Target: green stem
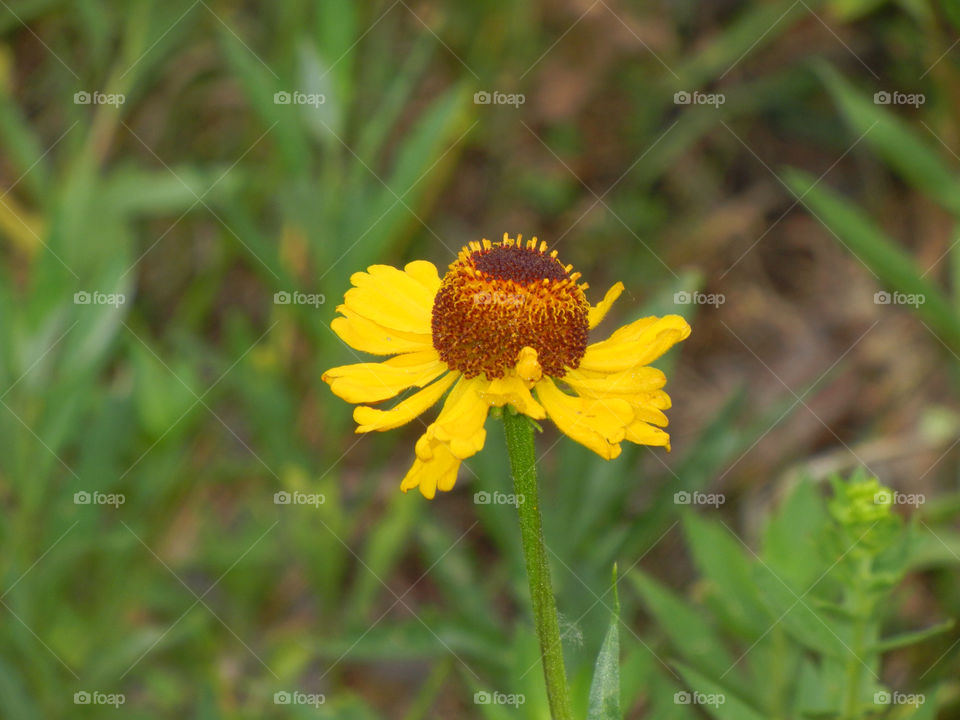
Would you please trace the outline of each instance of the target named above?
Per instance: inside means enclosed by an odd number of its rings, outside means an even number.
[[[864,588],[870,572],[870,560],[862,560],[859,565],[851,587],[848,592],[848,604],[855,618],[851,646],[851,656],[847,659],[846,676],[846,697],[844,717],[848,720],[858,720],[862,715],[860,705],[861,682],[863,677],[861,657],[865,654],[865,647],[867,624],[873,611],[871,602]]]
[[[552,717],[556,720],[573,720],[570,703],[558,619],[543,536],[537,484],[533,426],[525,416],[513,413],[511,408],[505,408],[502,416],[517,500],[522,542],[537,634],[539,639],[547,692]]]

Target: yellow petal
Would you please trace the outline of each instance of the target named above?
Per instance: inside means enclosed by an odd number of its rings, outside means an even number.
[[[588,312],[588,320],[589,328],[593,329],[602,321],[612,305],[623,291],[624,287],[623,282],[618,282],[607,291],[602,301],[595,306],[591,307]]]
[[[638,404],[631,402],[634,412],[635,420],[641,421],[665,428],[669,424],[667,416],[658,408],[644,404]]]
[[[431,335],[405,332],[389,329],[354,312],[342,304],[337,309],[345,316],[335,318],[331,323],[332,330],[349,346],[360,351],[378,355],[391,355],[427,349],[433,346]]]
[[[536,386],[537,396],[550,417],[562,432],[606,459],[612,459],[620,454],[619,442],[624,439],[626,426],[633,422],[633,412],[628,402],[619,398],[610,398],[602,400],[568,395],[559,390],[549,377],[544,377]]]
[[[644,332],[656,324],[661,318],[654,316],[648,316],[636,320],[615,330],[611,335],[606,342],[612,343],[618,343],[632,341],[640,339]]]
[[[479,394],[478,390],[487,383],[478,377],[468,380],[462,378],[448,397],[436,421],[428,427],[427,434],[430,438],[445,443],[453,454],[461,459],[471,456],[481,449],[485,442],[486,433],[484,426],[490,406]]]
[[[569,370],[562,378],[579,394],[595,397],[620,396],[630,396],[642,393],[648,393],[661,388],[666,384],[666,377],[661,370],[647,366],[641,366],[618,372],[607,373],[576,370]]]
[[[618,372],[639,366],[646,365],[659,357],[675,344],[689,336],[690,328],[684,319],[675,315],[657,319],[645,318],[620,329],[610,339],[588,346],[580,364],[580,369],[598,372]]]
[[[533,397],[525,381],[514,375],[509,375],[490,381],[486,387],[480,390],[480,396],[491,405],[500,407],[510,403],[517,411],[535,419],[543,419],[547,416],[544,409]]]
[[[344,303],[350,310],[387,328],[412,333],[431,334],[431,315],[436,289],[427,286],[432,282],[428,268],[419,263],[411,263],[414,274],[386,265],[372,265],[364,272],[354,273],[351,277],[352,288],[345,294]]]
[[[413,487],[418,487],[422,495],[428,499],[432,499],[438,487],[443,491],[448,491],[453,488],[461,462],[444,444],[436,442],[429,460],[423,460],[417,457],[401,484],[401,491],[406,492]]]
[[[436,290],[429,287],[422,282],[418,278],[403,270],[387,265],[380,264],[368,267],[366,272],[356,272],[350,278],[353,285],[360,288],[369,287],[380,288],[389,287],[403,297],[403,303],[410,302],[427,309],[432,309],[435,294]],[[422,265],[414,265],[417,274],[422,274],[423,269]]]
[[[432,306],[432,299],[440,288],[441,280],[437,269],[435,265],[427,261],[417,260],[407,264],[404,269],[408,274],[427,288],[430,292]]]
[[[382,431],[396,428],[411,421],[437,402],[443,394],[459,376],[459,372],[450,372],[432,384],[405,399],[389,410],[382,410],[360,405],[354,409],[353,418],[358,424],[357,433],[363,433],[373,431]]]
[[[412,386],[423,387],[449,368],[441,360],[434,349],[395,356],[382,363],[360,363],[332,368],[323,374],[322,379],[329,383],[334,394],[351,403],[377,402],[393,397],[402,391]]]
[[[652,407],[662,410],[670,409],[672,406],[672,401],[668,394],[665,391],[659,390],[649,394],[649,396],[645,398],[644,403]]]
[[[659,428],[653,426],[641,421],[636,421],[627,427],[626,434],[624,439],[628,441],[636,444],[652,446],[664,446],[669,452],[670,446],[670,439],[669,434]]]

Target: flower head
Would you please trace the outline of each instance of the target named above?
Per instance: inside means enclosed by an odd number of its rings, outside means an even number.
[[[588,332],[597,326],[625,287],[617,282],[595,307],[588,303],[580,276],[535,238],[525,244],[506,235],[501,243],[470,242],[442,279],[433,263],[414,260],[402,269],[377,264],[351,277],[351,284],[331,328],[352,348],[373,354],[394,356],[383,362],[353,364],[330,369],[322,376],[336,395],[353,404],[358,433],[393,429],[416,418],[447,394],[440,414],[415,444],[416,459],[400,486],[405,491],[416,486],[428,498],[453,488],[461,462],[481,449],[485,441],[485,422],[490,408],[508,406],[538,421],[549,416],[562,432],[609,460],[619,455],[621,441],[670,448],[664,411],[670,407],[663,372],[647,365],[690,334],[690,327],[681,316],[646,317],[620,328],[606,340],[588,345]],[[370,407],[412,388],[420,388],[389,409]]]

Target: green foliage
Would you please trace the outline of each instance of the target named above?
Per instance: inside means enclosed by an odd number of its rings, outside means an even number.
[[[697,706],[714,718],[831,718],[902,717],[905,710],[936,714],[938,687],[890,689],[880,681],[880,660],[886,652],[925,641],[953,626],[949,620],[895,636],[883,634],[893,593],[909,568],[916,538],[922,533],[918,522],[905,523],[891,508],[892,491],[859,472],[847,480],[832,477],[832,497],[822,499],[819,488],[809,481],[800,482],[768,521],[761,546],[756,552],[739,540],[725,524],[690,514],[684,519],[688,545],[701,574],[697,602],[688,601],[639,570],[629,574],[632,582],[665,640],[670,668],[663,668],[661,681],[673,685],[682,678],[675,702]],[[716,568],[740,568],[736,573],[716,572]]]
[[[619,720],[622,716],[620,706],[620,679],[619,638],[620,608],[617,587],[617,569],[615,564],[612,575],[613,609],[609,626],[597,659],[591,684],[587,720]]]
[[[429,503],[396,491],[420,426],[359,439],[347,408],[319,381],[322,368],[357,360],[328,327],[352,271],[424,257],[442,267],[466,240],[517,230],[553,238],[597,290],[616,279],[631,288],[598,333],[647,314],[682,311],[708,346],[694,306],[676,306],[672,295],[717,283],[701,228],[723,227],[705,212],[741,204],[740,187],[756,185],[737,160],[756,161],[732,135],[761,125],[807,149],[841,150],[863,133],[855,159],[876,160],[850,184],[791,169],[782,174],[805,210],[823,222],[891,290],[925,295],[917,314],[955,351],[960,351],[960,251],[927,273],[912,242],[883,223],[882,206],[905,187],[960,223],[952,128],[955,49],[928,75],[929,99],[919,119],[871,103],[835,44],[834,65],[767,61],[820,19],[839,35],[883,33],[915,78],[951,45],[959,13],[953,0],[935,4],[852,0],[643,7],[550,8],[501,0],[477,4],[151,0],[9,0],[0,11],[0,589],[0,718],[144,717],[541,718],[548,713],[513,507],[471,503],[475,491],[511,493],[504,449],[495,441],[468,462],[455,492]],[[942,608],[960,609],[954,574],[960,547],[957,494],[933,499],[906,525],[868,501],[873,486],[842,484],[829,506],[810,484],[799,485],[766,524],[757,557],[722,522],[681,511],[673,497],[723,481],[743,488],[769,481],[741,460],[796,410],[790,397],[759,410],[749,402],[753,377],[708,367],[705,352],[685,389],[717,385],[717,404],[684,411],[701,425],[674,423],[673,455],[632,447],[607,464],[545,426],[537,438],[545,532],[577,717],[645,714],[653,718],[778,717],[869,708],[884,653],[923,651],[908,667],[932,667],[917,718],[933,718],[935,683],[950,685],[958,667],[947,620],[907,626],[900,614],[904,573],[918,573]],[[655,578],[676,568],[655,554],[682,527],[698,579],[688,597]],[[512,85],[529,96],[522,114],[472,105],[474,90]],[[728,96],[722,108],[678,108],[671,99],[678,89],[714,86]],[[272,694],[297,689],[327,695],[321,708],[276,706]],[[74,705],[75,691],[124,692],[121,709]],[[273,293],[298,290],[326,296],[321,307],[276,305]],[[74,92],[97,89],[127,96],[120,106],[75,104]],[[319,107],[277,104],[276,93],[295,90],[325,96]],[[122,506],[77,504],[73,494],[93,491],[125,497]],[[698,708],[675,701],[692,688],[728,701]],[[634,590],[610,594],[608,568],[619,561]],[[319,505],[275,505],[278,491],[324,497]],[[120,304],[76,304],[75,292],[124,295]],[[525,698],[521,706],[474,703],[475,692]],[[596,155],[614,159],[588,176],[579,160]],[[551,104],[583,101],[581,122]],[[849,662],[858,632],[866,667]],[[948,458],[936,470],[952,482],[956,465]],[[637,624],[637,602],[656,623]]]

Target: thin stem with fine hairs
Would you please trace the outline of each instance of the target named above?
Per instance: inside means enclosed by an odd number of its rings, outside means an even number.
[[[522,543],[528,578],[536,630],[538,635],[551,714],[554,720],[572,720],[573,716],[570,704],[558,619],[543,535],[537,483],[533,426],[526,416],[512,413],[512,408],[505,408],[502,415],[517,501]]]

